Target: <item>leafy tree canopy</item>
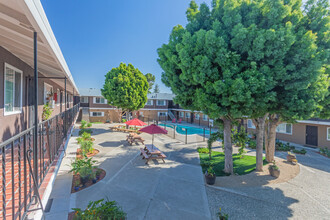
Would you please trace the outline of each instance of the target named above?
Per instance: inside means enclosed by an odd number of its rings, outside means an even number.
[[[159,86],[160,85],[156,84],[154,89],[154,93],[160,93]]]
[[[151,93],[151,90],[155,81],[155,76],[153,74],[149,73],[148,72],[145,76],[149,85],[148,93]]]
[[[146,77],[136,68],[131,64],[126,65],[125,63],[121,63],[118,67],[114,68],[105,75],[106,79],[102,90],[102,95],[107,99],[109,104],[115,106],[124,110],[125,111],[132,111],[137,110],[143,107],[147,101],[147,94],[149,86]]]
[[[301,10],[302,0],[261,0],[257,1],[239,0],[213,0],[211,11],[206,4],[201,4],[198,10],[195,1],[191,2],[190,7],[187,11],[188,24],[185,28],[179,25],[173,28],[168,44],[164,44],[158,51],[159,57],[158,61],[163,70],[162,79],[165,85],[171,88],[176,97],[176,102],[192,110],[202,110],[212,118],[227,116],[231,118],[239,118],[245,115],[258,118],[266,113],[280,113],[287,119],[294,119],[311,115],[319,106],[319,101],[323,99],[328,87],[327,77],[322,70],[329,54],[329,43],[319,48],[317,33],[313,32],[311,27],[323,31],[322,38],[329,37],[329,25],[325,28],[319,24],[311,24],[312,17],[318,12],[310,14],[310,18]]]

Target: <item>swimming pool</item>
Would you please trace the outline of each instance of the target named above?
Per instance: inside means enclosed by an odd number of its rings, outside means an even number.
[[[175,125],[176,127],[176,131],[177,133],[185,135],[186,134],[186,130],[187,128],[187,133],[188,135],[197,134],[203,135],[204,133],[204,129],[196,127],[187,126],[183,125]],[[165,126],[173,129],[174,127],[174,125],[172,124],[166,124],[162,123],[158,125],[162,127],[164,127]],[[205,131],[206,135],[209,134],[209,128],[206,128]],[[212,131],[210,132],[212,133],[216,132],[214,131],[216,130]]]

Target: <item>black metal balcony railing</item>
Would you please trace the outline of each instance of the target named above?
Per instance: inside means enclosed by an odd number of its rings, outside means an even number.
[[[67,137],[69,129],[74,123],[79,110],[79,103],[72,108],[38,124],[37,151],[30,154],[37,153],[37,162],[28,154],[33,151],[34,127],[28,129],[0,144],[0,159],[1,163],[0,176],[0,218],[7,219],[22,219],[35,207],[34,203],[38,202],[39,190],[41,192],[42,184],[53,163],[55,164]],[[33,177],[35,177],[38,192],[35,191]]]

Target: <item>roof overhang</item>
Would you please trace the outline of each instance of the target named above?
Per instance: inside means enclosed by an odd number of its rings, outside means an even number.
[[[67,87],[68,91],[74,91],[75,94],[79,94],[78,90],[65,60],[55,37],[42,6],[40,0],[0,0],[0,45],[6,49],[33,68],[34,64],[33,33],[38,32],[38,70],[44,77],[67,77]],[[56,83],[63,87],[64,87],[64,79],[51,79]]]

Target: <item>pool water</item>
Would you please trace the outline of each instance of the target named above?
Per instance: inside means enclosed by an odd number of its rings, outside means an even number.
[[[177,133],[185,135],[186,134],[186,130],[187,128],[187,133],[188,135],[197,134],[203,135],[204,131],[204,129],[196,127],[187,126],[181,125],[176,125],[176,131]],[[158,125],[162,127],[164,127],[165,126],[170,128],[174,128],[174,125],[170,124],[164,124],[162,123]],[[208,134],[209,134],[209,128],[205,129],[205,133]],[[210,131],[213,133],[216,131]]]

